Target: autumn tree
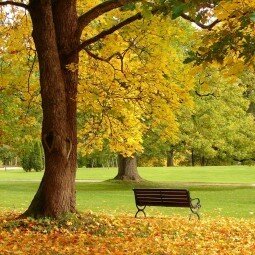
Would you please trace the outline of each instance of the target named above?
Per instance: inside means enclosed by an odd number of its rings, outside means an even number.
[[[83,115],[83,123],[80,123],[81,129],[79,133],[80,140],[79,144],[81,152],[88,154],[96,150],[103,150],[106,143],[113,152],[119,153],[118,159],[119,163],[118,174],[115,179],[133,180],[137,181],[141,179],[137,171],[136,154],[143,152],[143,141],[149,130],[160,130],[160,135],[163,140],[175,140],[178,127],[175,116],[176,112],[184,105],[189,104],[189,92],[193,85],[194,80],[189,67],[183,65],[185,47],[179,48],[178,44],[188,44],[188,38],[184,31],[188,33],[187,23],[173,22],[169,19],[165,19],[165,24],[160,27],[160,19],[155,17],[152,21],[141,21],[107,38],[100,48],[96,47],[90,49],[88,58],[80,58],[87,62],[86,68],[81,68],[80,88],[78,97],[79,107],[79,114]],[[113,43],[118,40],[118,47]],[[194,32],[190,28],[190,33]]]

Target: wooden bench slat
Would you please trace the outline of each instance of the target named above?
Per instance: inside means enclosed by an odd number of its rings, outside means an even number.
[[[182,191],[171,190],[167,191],[161,190],[150,190],[152,191],[148,190],[135,190],[134,192],[137,194],[157,194],[161,192],[163,192],[165,194],[182,194],[184,195],[189,193],[189,192],[181,190]]]
[[[139,202],[146,201],[144,202],[149,201],[153,201],[165,203],[169,202],[170,204],[170,202],[174,203],[174,202],[178,203],[183,202],[181,203],[186,203],[190,204],[190,200],[186,199],[177,199],[173,198],[169,199],[161,198],[152,198],[149,197],[145,198],[138,199],[135,201]]]
[[[168,188],[170,189],[166,188],[135,188],[132,190],[139,191],[154,191],[152,190],[160,191],[158,190],[165,191],[183,191],[187,192],[189,190],[185,189],[172,189]]]
[[[177,198],[181,199],[186,198],[190,198],[186,195],[173,195],[157,194],[137,194],[136,196],[137,198],[150,197],[154,197],[158,198],[156,197],[163,198]]]
[[[137,195],[155,195],[160,194],[169,195],[176,196],[174,195],[179,196],[186,196],[189,194],[187,193],[165,193],[162,191],[158,191],[160,192],[152,192],[154,193],[150,192],[152,193],[147,192],[141,193],[134,193]]]
[[[170,203],[154,202],[148,202],[144,203],[137,203],[138,206],[157,206],[172,207],[190,207],[190,205],[186,203]]]
[[[167,198],[153,197],[145,197],[143,198],[137,198],[136,200],[137,202],[142,201],[146,201],[150,200],[162,202],[185,202],[189,203],[190,201],[189,199],[185,199],[171,198],[165,199]]]
[[[145,205],[149,203],[152,204],[161,204],[162,206],[166,206],[168,204],[172,205],[174,204],[178,205],[182,205],[184,204],[188,206],[189,206],[191,205],[187,202],[178,202],[174,201],[164,202],[152,200],[149,200],[145,201],[138,201],[137,204],[140,205]]]
[[[139,200],[142,199],[152,198],[156,199],[167,200],[171,199],[170,200],[172,199],[179,200],[191,201],[190,200],[187,196],[185,197],[168,196],[150,196],[146,195],[148,196],[138,196],[135,198]]]

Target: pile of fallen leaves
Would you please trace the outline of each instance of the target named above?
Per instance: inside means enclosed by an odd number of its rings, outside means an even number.
[[[209,255],[240,254],[255,254],[255,220],[227,218],[214,218],[189,221],[186,217],[177,216],[165,218],[142,218],[138,219],[128,216],[113,216],[99,215],[92,213],[88,213],[78,216],[67,216],[58,220],[46,219],[35,220],[30,218],[20,220],[16,219],[17,215],[4,213],[0,215],[0,255],[11,254],[41,254],[45,255],[90,254],[96,255],[115,254],[165,254],[169,255],[174,254],[186,255],[193,254]]]

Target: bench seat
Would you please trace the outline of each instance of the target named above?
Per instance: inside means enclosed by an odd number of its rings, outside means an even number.
[[[139,212],[143,212],[143,213],[146,218],[146,215],[144,211],[146,206],[153,206],[176,207],[183,207],[190,208],[191,212],[196,215],[199,219],[200,217],[198,213],[198,211],[201,207],[199,198],[192,199],[188,190],[184,189],[139,189],[135,188],[137,189],[133,189],[135,197],[136,206],[138,210],[135,215],[136,218]]]

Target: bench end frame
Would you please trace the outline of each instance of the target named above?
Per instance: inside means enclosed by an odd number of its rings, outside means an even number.
[[[143,206],[142,208],[137,205],[136,206],[138,210],[135,215],[135,218],[137,218],[138,213],[141,212],[143,213],[146,218],[146,214],[144,210],[145,210],[146,206]]]
[[[198,198],[193,198],[195,199],[190,199],[190,207],[191,213],[189,217],[190,220],[192,216],[192,213],[196,215],[199,220],[200,220],[199,209],[201,208],[200,199]]]

